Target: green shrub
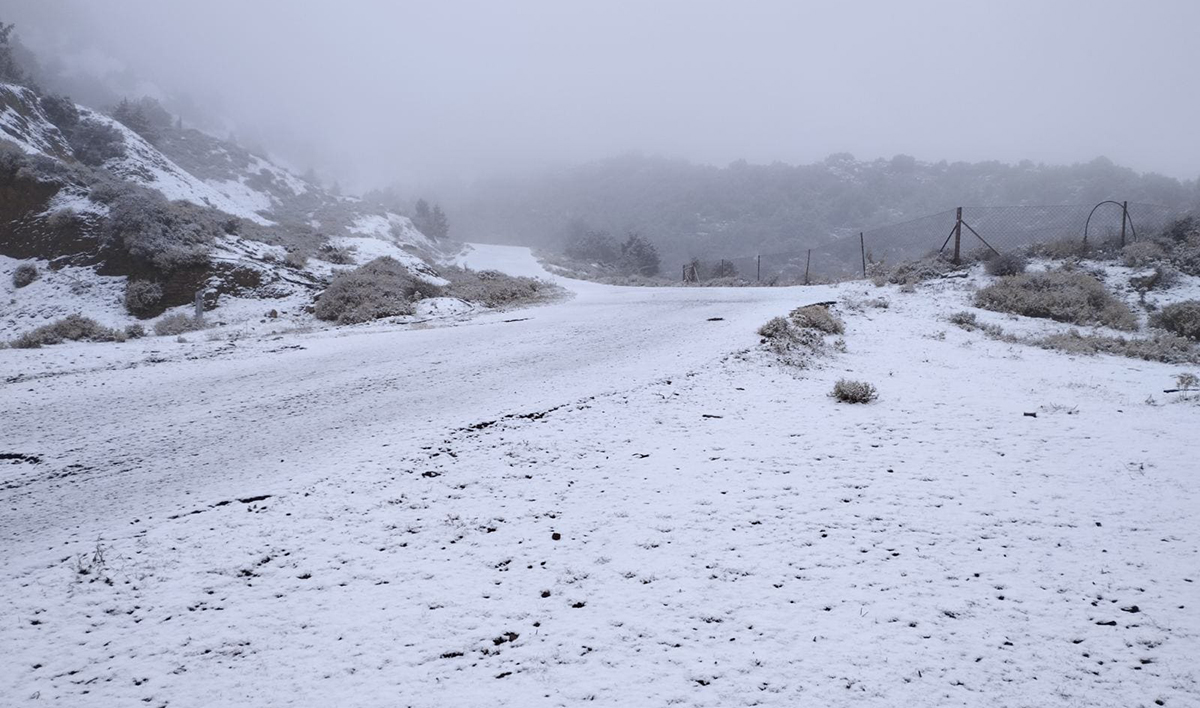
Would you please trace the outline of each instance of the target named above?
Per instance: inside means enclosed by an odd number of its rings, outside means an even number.
[[[1135,330],[1138,326],[1137,318],[1128,306],[1113,296],[1098,279],[1092,276],[1078,271],[1059,270],[1002,277],[976,294],[975,305],[990,310],[1077,324],[1097,324],[1124,330]]]
[[[872,383],[842,379],[837,381],[830,395],[837,400],[846,403],[859,403],[864,404],[872,402],[878,398],[878,393]]]
[[[830,334],[844,334],[844,323],[829,311],[828,307],[824,305],[810,305],[798,308],[792,311],[789,316],[791,320],[797,327],[813,329]]]
[[[15,288],[22,288],[34,282],[40,275],[36,265],[28,263],[21,263],[14,271],[12,275],[12,282]]]
[[[155,334],[160,336],[179,335],[185,333],[204,329],[207,325],[203,318],[180,313],[174,313],[160,318],[154,325]]]
[[[1195,341],[1200,341],[1200,300],[1189,300],[1167,305],[1151,317],[1151,325],[1164,329],[1176,335]]]
[[[985,269],[988,274],[994,276],[1008,276],[1021,274],[1025,272],[1028,262],[1024,255],[1014,250],[1000,255],[994,255],[985,261]]]
[[[385,317],[413,314],[413,302],[424,297],[441,295],[442,289],[416,277],[403,265],[394,259],[386,256],[374,260],[356,269],[338,273],[317,300],[314,312],[318,319],[344,324],[359,323]]]
[[[14,348],[38,348],[44,345],[58,344],[64,341],[124,341],[125,336],[122,332],[102,326],[93,320],[78,314],[72,314],[53,323],[39,327],[22,335],[9,344]]]

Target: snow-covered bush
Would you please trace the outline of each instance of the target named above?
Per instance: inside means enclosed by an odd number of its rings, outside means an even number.
[[[456,267],[441,269],[440,275],[450,282],[445,294],[473,303],[493,308],[541,302],[552,298],[561,291],[558,287],[550,283],[533,278],[512,276],[496,271],[489,270],[479,271]]]
[[[1137,330],[1138,320],[1129,307],[1112,295],[1101,282],[1090,274],[1066,269],[1002,277],[976,293],[975,305],[990,310],[1077,324],[1098,324],[1124,330]]]
[[[204,329],[208,325],[203,319],[182,313],[174,313],[163,317],[154,323],[155,334],[160,336],[179,335],[185,333]]]
[[[223,224],[229,217],[216,210],[182,201],[170,202],[157,192],[142,188],[135,188],[118,194],[111,203],[109,217],[105,220],[102,231],[102,239],[105,247],[125,252],[141,264],[161,273],[167,273],[186,268],[208,265],[209,247],[216,238],[224,233]]]
[[[1024,273],[1028,264],[1026,257],[1019,252],[1010,251],[1002,254],[994,255],[985,261],[985,268],[987,273],[993,276],[1009,276]]]
[[[93,320],[78,314],[72,314],[57,321],[27,332],[11,342],[10,346],[14,348],[38,348],[44,345],[58,344],[64,341],[124,341],[126,337],[123,332],[102,326]]]
[[[1151,317],[1151,324],[1166,330],[1176,335],[1200,342],[1200,300],[1188,300],[1167,305]]]
[[[797,327],[813,329],[828,334],[844,334],[844,323],[829,311],[828,307],[824,305],[808,305],[793,310],[789,316],[791,320]]]
[[[303,269],[307,266],[308,256],[304,253],[298,250],[291,250],[293,251],[288,251],[284,259],[284,263],[289,267],[299,270]]]
[[[324,243],[317,251],[317,257],[323,260],[336,265],[350,265],[354,263],[354,248],[338,246],[330,243]]]
[[[123,300],[126,311],[137,317],[150,317],[159,312],[163,294],[161,286],[157,283],[151,281],[130,279],[126,284]]]
[[[416,277],[398,261],[386,256],[375,259],[356,269],[338,273],[317,300],[314,312],[317,318],[342,324],[352,324],[385,317],[412,314],[415,300],[441,295],[441,288]]]
[[[94,167],[99,166],[111,159],[123,157],[126,153],[124,138],[120,130],[110,124],[88,119],[78,121],[77,125],[64,133],[77,159],[83,164]]]
[[[878,398],[878,393],[875,387],[868,382],[840,379],[836,383],[830,395],[837,400],[846,403],[859,403],[864,404],[872,402]]]
[[[1147,338],[1130,338],[1080,334],[1076,329],[1065,333],[1053,334],[1031,342],[1039,347],[1083,355],[1109,354],[1145,360],[1176,364],[1197,362],[1200,358],[1195,348],[1190,340],[1171,334],[1162,334]]]
[[[1163,260],[1166,256],[1166,250],[1158,243],[1147,239],[1129,244],[1122,249],[1122,262],[1128,267],[1143,267]]]
[[[12,283],[15,288],[22,288],[34,282],[40,275],[36,265],[28,263],[21,263],[14,271],[12,275]]]
[[[798,326],[789,318],[775,317],[760,327],[758,333],[766,349],[778,356],[783,363],[800,367],[807,366],[813,356],[827,351],[823,331],[815,328]]]

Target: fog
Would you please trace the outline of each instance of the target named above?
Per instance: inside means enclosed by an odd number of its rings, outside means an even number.
[[[639,151],[717,164],[735,160],[809,162],[843,150],[865,159],[907,153],[924,160],[1076,162],[1104,155],[1121,164],[1187,179],[1200,174],[1200,91],[1196,90],[1200,4],[1190,0],[1147,2],[857,2],[853,3],[747,2],[454,2],[174,0],[5,0],[0,15],[46,61],[78,75],[101,75],[120,91],[159,94],[192,122],[233,133],[302,169],[313,167],[353,188],[457,179]]]

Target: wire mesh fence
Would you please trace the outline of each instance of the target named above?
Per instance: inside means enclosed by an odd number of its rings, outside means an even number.
[[[1174,209],[1162,205],[1108,201],[1097,204],[1067,205],[962,207],[864,231],[811,249],[751,255],[704,264],[694,261],[682,267],[683,280],[701,280],[733,276],[766,284],[817,283],[865,276],[872,264],[887,266],[928,256],[940,252],[951,258],[956,239],[963,256],[983,251],[1002,253],[1043,244],[1072,243],[1095,245],[1123,245],[1161,232],[1177,215]]]

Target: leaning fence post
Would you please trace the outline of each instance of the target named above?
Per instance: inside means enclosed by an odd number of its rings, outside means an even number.
[[[862,259],[862,265],[864,278],[868,277],[867,276],[867,266],[865,252],[865,243],[864,236],[863,232],[860,232],[860,247]]]
[[[1128,219],[1128,202],[1123,200],[1122,205],[1121,241],[1122,249],[1126,244],[1126,222]]]
[[[960,255],[961,234],[962,226],[962,207],[957,207],[956,212],[956,223],[954,229],[954,246],[953,263],[958,266],[961,262]]]
[[[809,269],[811,261],[811,249],[808,249],[807,254],[806,260],[805,279],[805,285],[809,285]]]

